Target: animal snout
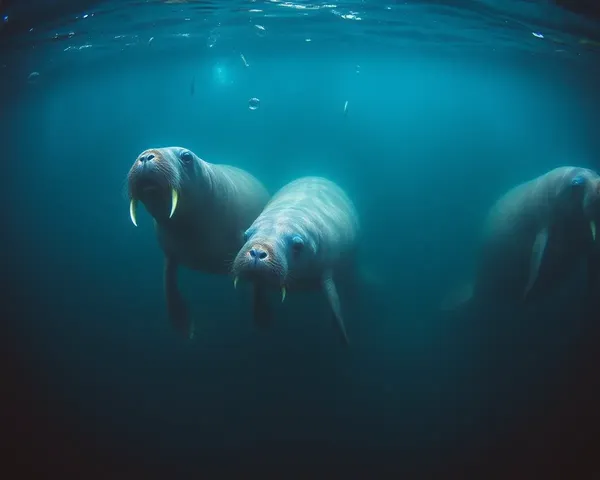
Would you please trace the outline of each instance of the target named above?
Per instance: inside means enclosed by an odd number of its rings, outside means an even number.
[[[152,153],[148,153],[140,156],[139,159],[140,163],[145,163],[150,161],[154,159],[155,157],[156,156]]]
[[[268,256],[268,252],[264,249],[260,247],[254,247],[250,249],[248,253],[250,257],[254,259],[255,261],[260,260],[265,260]]]

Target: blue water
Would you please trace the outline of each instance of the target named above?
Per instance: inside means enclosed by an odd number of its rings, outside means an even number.
[[[35,453],[38,464],[75,470],[85,459],[94,469],[150,471],[156,466],[200,473],[211,457],[229,468],[247,457],[258,463],[317,457],[347,464],[371,454],[389,454],[397,469],[416,472],[416,479],[444,471],[447,478],[472,465],[511,466],[513,475],[529,459],[548,463],[561,452],[566,435],[577,445],[576,429],[594,419],[557,422],[596,398],[579,381],[595,342],[588,323],[598,316],[583,306],[582,281],[576,274],[556,295],[518,317],[504,317],[495,311],[473,317],[440,313],[439,304],[448,289],[472,273],[481,225],[490,205],[509,188],[562,164],[600,169],[600,30],[597,21],[545,1],[347,1],[339,4],[241,0],[233,2],[0,2],[0,110],[4,206],[2,261],[6,275],[4,351],[9,359],[8,394],[17,407],[8,413],[13,448]],[[231,279],[182,270],[179,283],[197,324],[197,338],[191,342],[181,338],[168,322],[162,288],[163,258],[153,233],[152,218],[140,207],[137,229],[129,222],[126,175],[138,154],[148,147],[185,146],[209,162],[233,164],[255,174],[272,193],[298,176],[322,175],[341,185],[355,202],[362,222],[362,262],[372,278],[360,298],[342,299],[352,346],[346,352],[336,340],[324,297],[317,294],[289,295],[273,328],[262,332],[252,325],[249,289],[233,289]],[[258,109],[249,109],[251,98],[259,98]]]

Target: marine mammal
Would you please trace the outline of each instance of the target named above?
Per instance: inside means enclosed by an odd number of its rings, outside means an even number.
[[[128,174],[128,183],[131,222],[137,226],[137,203],[141,201],[154,220],[157,239],[165,257],[164,270],[164,287],[169,318],[174,327],[189,336],[193,337],[193,323],[189,321],[186,306],[177,286],[177,270],[179,265],[203,272],[215,274],[228,274],[231,261],[243,243],[243,232],[262,210],[269,198],[267,191],[255,177],[243,170],[229,165],[213,164],[203,160],[190,150],[182,147],[149,148],[138,156]]]
[[[245,242],[233,262],[232,271],[235,286],[239,278],[252,281],[254,292],[254,319],[257,325],[267,325],[271,320],[266,298],[266,288],[281,289],[283,302],[288,292],[320,290],[326,294],[336,328],[344,343],[349,344],[335,281],[352,269],[359,230],[358,215],[352,202],[343,190],[333,182],[321,177],[302,177],[291,182],[280,189],[246,231],[244,235]]]
[[[452,308],[473,298],[490,299],[516,304],[530,301],[549,292],[575,268],[579,259],[587,259],[588,287],[591,293],[599,287],[600,263],[598,259],[598,243],[597,226],[600,219],[600,175],[589,169],[563,165],[512,188],[497,201],[490,210],[485,221],[478,261],[475,281],[444,302],[443,308]]]

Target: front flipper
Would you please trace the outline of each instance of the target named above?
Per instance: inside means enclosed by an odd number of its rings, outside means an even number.
[[[548,228],[544,228],[538,232],[533,245],[530,262],[528,282],[524,292],[523,297],[525,300],[528,296],[539,275],[539,270],[541,265],[548,241]]]
[[[164,267],[164,287],[168,313],[170,321],[174,328],[185,335],[188,339],[193,339],[194,335],[194,323],[189,321],[187,309],[185,302],[178,289],[177,280],[177,272],[178,264],[173,260],[166,257]]]
[[[323,287],[332,310],[335,326],[345,346],[349,346],[349,341],[347,335],[342,315],[340,301],[335,284],[330,273],[323,278]]]
[[[271,326],[273,322],[273,314],[268,302],[267,293],[266,289],[260,286],[254,285],[253,290],[253,316],[255,325],[260,328],[267,328]]]

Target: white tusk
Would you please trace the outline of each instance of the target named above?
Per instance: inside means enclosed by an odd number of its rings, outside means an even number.
[[[592,234],[593,241],[597,240],[596,239],[596,225],[595,221],[591,221],[590,224],[590,226]]]
[[[237,287],[238,279],[237,275],[234,279],[233,285],[234,283],[234,289],[238,288]]]
[[[170,218],[172,217],[176,209],[178,202],[178,194],[177,190],[173,188],[172,191],[172,202],[171,211],[169,217]]]
[[[282,294],[282,298],[281,302],[283,303],[285,301],[286,295],[286,288],[284,285],[281,290]]]
[[[137,205],[137,200],[133,198],[130,201],[130,217],[133,224],[137,227],[136,213]]]

